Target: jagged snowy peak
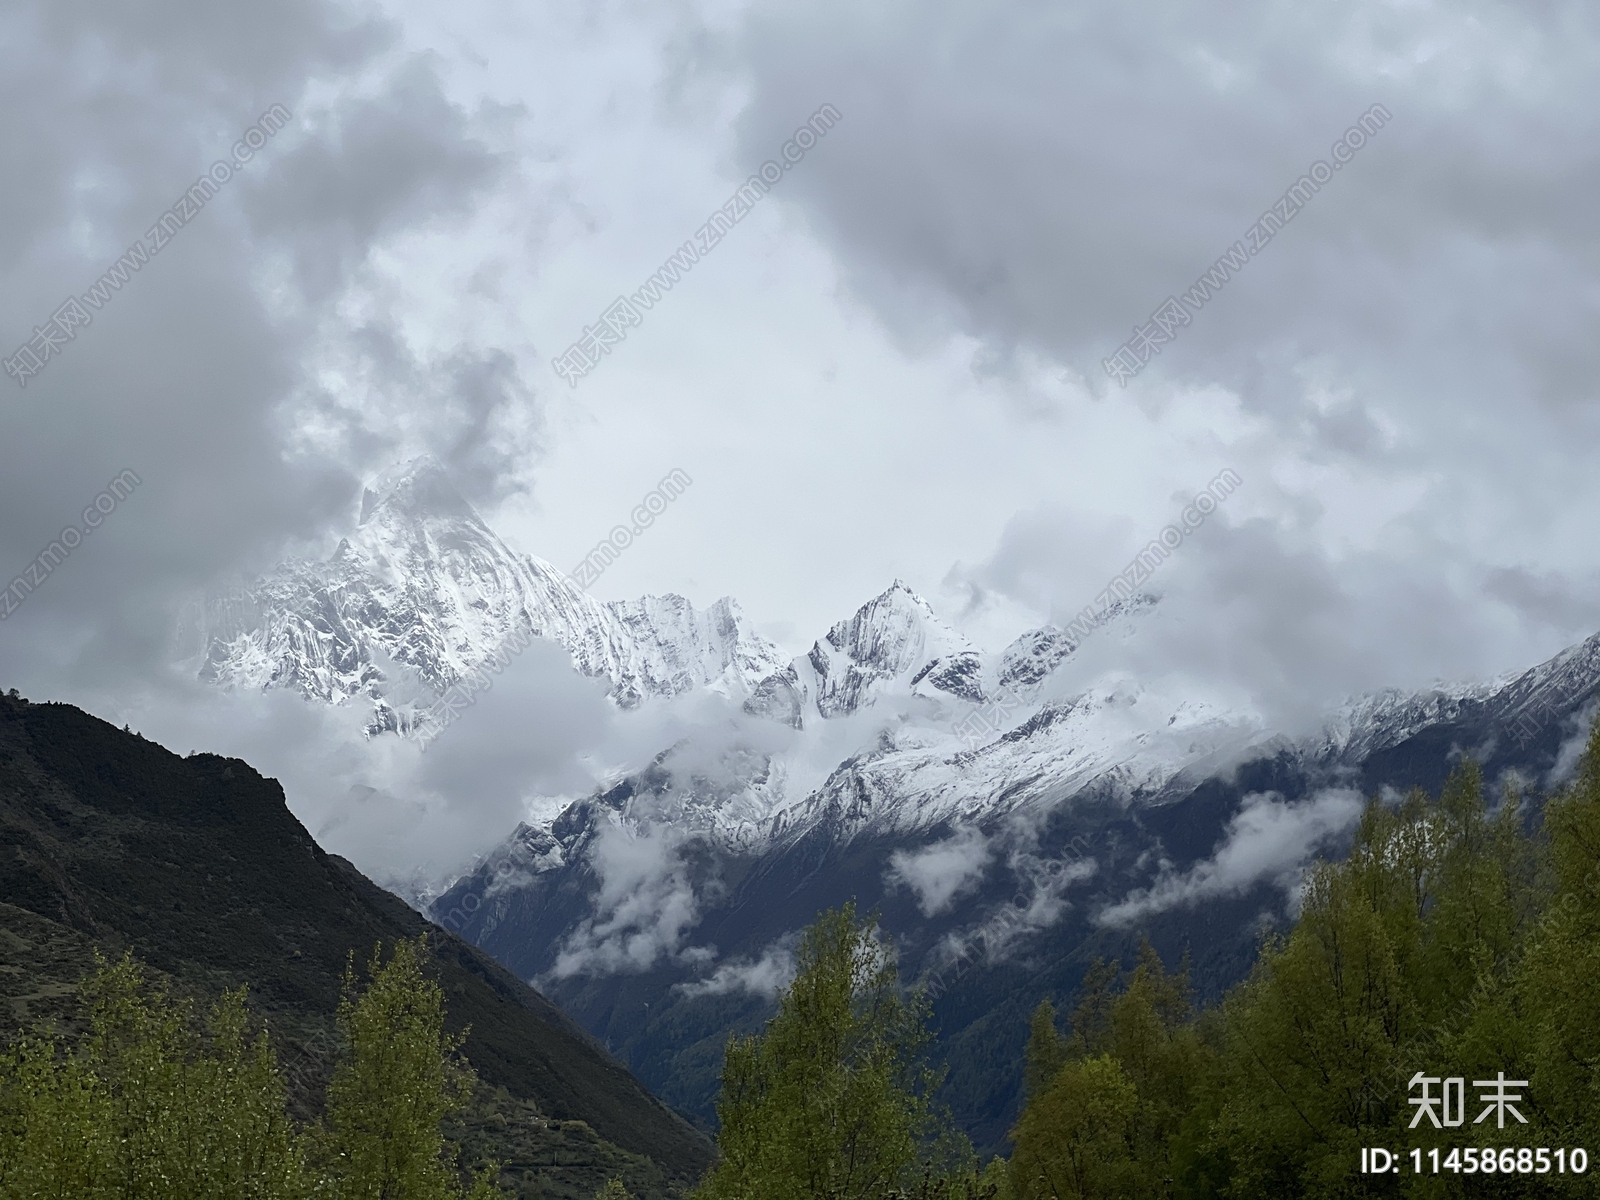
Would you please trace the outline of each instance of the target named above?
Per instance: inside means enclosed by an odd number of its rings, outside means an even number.
[[[748,698],[764,679],[788,669],[789,663],[776,646],[756,633],[734,599],[722,598],[701,614],[683,597],[672,595],[609,603],[608,608],[634,651],[625,676],[639,681],[637,695],[630,693],[629,700],[648,695],[675,695],[705,684],[724,695]]]
[[[1526,671],[1506,676],[1494,686],[1494,695],[1508,717],[1519,718],[1526,715],[1538,720],[1541,713],[1570,706],[1574,699],[1589,694],[1600,680],[1600,634],[1596,634]]]
[[[1115,673],[1069,700],[1047,702],[1013,728],[973,750],[939,727],[904,723],[880,730],[876,742],[841,763],[820,787],[804,796],[785,794],[760,824],[756,842],[772,844],[792,840],[823,826],[840,843],[862,834],[904,836],[945,824],[990,820],[1027,806],[1050,807],[1088,789],[1126,801],[1153,796],[1185,770],[1201,762],[1227,763],[1261,741],[1265,732],[1258,717],[1232,709],[1219,698],[1196,698],[1191,688],[1180,694],[1170,686],[1146,686],[1127,674]]]
[[[940,694],[976,702],[983,700],[981,660],[976,649],[958,633],[941,623],[926,602],[899,579],[884,593],[865,604],[849,619],[839,622],[813,648],[805,660],[812,674],[814,703],[821,716],[833,717],[851,714],[890,688],[923,695]]]
[[[996,694],[1009,697],[1028,697],[1036,694],[1041,684],[1053,673],[1089,638],[1120,637],[1124,639],[1137,637],[1143,622],[1157,612],[1158,600],[1152,595],[1142,593],[1113,601],[1106,609],[1078,614],[1067,629],[1049,625],[1023,633],[1001,652],[996,669]]]
[[[1048,627],[1022,635],[999,658],[1002,713],[976,744],[955,734],[962,713],[998,711],[979,694],[973,705],[914,713],[894,706],[865,731],[866,743],[847,748],[831,771],[807,784],[796,765],[826,731],[791,722],[801,734],[788,752],[750,756],[740,777],[738,763],[715,785],[681,776],[670,753],[652,765],[649,786],[638,780],[612,815],[626,825],[668,818],[684,833],[699,833],[725,848],[762,854],[821,830],[837,845],[861,836],[912,837],[938,826],[986,821],[1029,806],[1045,810],[1085,793],[1131,803],[1160,802],[1250,758],[1285,756],[1291,761],[1352,766],[1427,729],[1457,721],[1475,705],[1502,727],[1522,711],[1544,704],[1565,708],[1600,685],[1600,635],[1533,669],[1492,683],[1408,693],[1389,689],[1340,707],[1317,735],[1292,739],[1274,731],[1260,712],[1192,678],[1141,679],[1119,668],[1104,671],[1087,686],[1041,702],[1038,688],[1077,648],[1063,631]],[[957,636],[913,646],[910,631],[924,629],[932,614],[919,598],[899,584],[839,625],[796,667],[810,669],[821,654],[833,677],[858,681],[854,694],[839,686],[832,715],[865,709],[888,688],[926,675],[927,665],[971,651]],[[1157,609],[1149,598],[1134,598],[1096,624],[1094,637],[1132,638]],[[786,671],[766,678],[746,707],[787,696],[797,710],[805,686]]]
[[[394,469],[364,491],[358,527],[325,562],[289,562],[237,595],[209,602],[205,618],[203,679],[224,686],[247,688],[293,687],[308,697],[336,704],[360,695],[375,703],[379,728],[405,728],[404,703],[392,703],[395,682],[379,659],[405,666],[435,694],[491,660],[496,649],[515,633],[525,631],[565,646],[579,672],[611,680],[613,698],[622,706],[707,685],[739,698],[750,695],[762,679],[785,666],[779,649],[755,633],[732,600],[722,600],[703,613],[676,595],[605,605],[584,593],[571,579],[542,560],[515,553],[486,525],[434,460],[423,458]]]
[[[575,802],[551,826],[569,863],[577,859],[599,820],[638,831],[669,825],[679,837],[702,837],[725,853],[763,855],[818,832],[839,846],[861,836],[911,838],[940,826],[989,821],[1025,807],[1046,809],[1087,791],[1122,801],[1148,800],[1196,767],[1224,768],[1264,740],[1260,719],[1174,681],[1148,686],[1125,673],[1112,673],[1070,700],[1046,702],[1015,727],[973,750],[938,719],[921,722],[890,712],[869,738],[821,776],[806,771],[827,731],[819,726],[803,730],[786,751],[724,750],[713,772],[700,754],[686,756],[695,768],[679,767],[679,746],[662,753],[645,769],[596,797]]]
[[[1223,764],[1262,737],[1260,717],[1189,681],[1143,682],[1116,668],[1066,698],[1040,702],[1037,687],[1079,644],[1049,627],[1023,635],[998,660],[1003,689],[993,705],[981,686],[981,656],[965,639],[939,622],[926,602],[898,580],[890,589],[832,628],[808,655],[761,680],[745,704],[746,711],[787,722],[799,734],[783,750],[724,751],[713,779],[698,755],[685,756],[698,767],[685,771],[676,746],[611,791],[604,812],[581,799],[568,810],[636,829],[667,822],[684,835],[703,836],[724,850],[758,854],[821,827],[845,842],[862,832],[898,836],[953,822],[993,817],[1026,805],[1049,804],[1090,786],[1125,799],[1152,795],[1193,764]],[[1118,605],[1092,627],[1091,636],[1136,636],[1139,620],[1155,604],[1146,596]],[[976,742],[961,732],[964,720],[980,713],[1001,713]],[[858,728],[861,741],[842,740],[827,728],[853,716],[870,719]],[[883,702],[935,695],[945,703],[925,707]],[[582,826],[568,821],[569,844]]]
[[[1060,665],[1076,648],[1076,643],[1062,630],[1052,625],[1023,633],[1002,652],[997,677],[1000,692],[1025,693],[1032,690]]]
[[[1548,724],[1554,714],[1565,713],[1600,686],[1600,633],[1531,668],[1506,674],[1490,682],[1441,685],[1417,693],[1390,689],[1346,702],[1329,721],[1315,746],[1322,756],[1354,760],[1394,745],[1431,726],[1456,720],[1469,710],[1479,710],[1498,727],[1530,733]]]
[[[804,728],[808,694],[798,663],[806,666],[806,678],[812,677],[806,660],[795,660],[776,673],[762,680],[753,691],[743,707],[747,712],[800,729]]]

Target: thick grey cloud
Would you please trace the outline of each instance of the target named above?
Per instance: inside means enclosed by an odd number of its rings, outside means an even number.
[[[983,336],[1000,349],[1040,345],[1102,389],[1111,387],[1099,364],[1166,296],[1184,289],[1255,222],[1374,103],[1394,114],[1167,350],[1155,373],[1173,381],[1230,384],[1260,409],[1298,420],[1309,401],[1299,368],[1310,359],[1361,390],[1357,403],[1460,406],[1465,397],[1575,407],[1595,395],[1594,277],[1600,245],[1589,197],[1600,177],[1594,132],[1600,99],[1594,10],[1582,5],[1296,5],[1260,0],[1218,10],[1176,5],[946,3],[928,6],[773,5],[751,14],[744,44],[757,90],[744,122],[744,144],[754,161],[821,99],[839,106],[847,118],[789,185],[842,256],[857,284],[901,328],[914,333],[933,316]],[[1341,436],[1358,452],[1370,441],[1356,412]]]
[[[0,378],[0,582],[23,570],[124,467],[144,482],[0,627],[0,683],[118,713],[143,695],[147,720],[199,745],[255,747],[270,770],[306,745],[306,811],[346,847],[469,846],[534,790],[564,791],[690,734],[708,770],[729,770],[724,715],[684,710],[618,723],[542,659],[423,764],[387,760],[384,746],[343,747],[344,716],[298,720],[264,699],[228,742],[200,692],[166,681],[173,610],[190,591],[295,552],[322,553],[353,518],[364,473],[431,451],[523,549],[571,562],[675,464],[696,477],[695,494],[602,581],[608,597],[667,590],[742,597],[756,622],[791,630],[798,650],[899,573],[931,595],[942,576],[997,647],[1027,620],[1069,621],[1217,469],[1236,467],[1247,485],[1159,571],[1162,619],[1103,665],[1212,681],[1295,721],[1352,691],[1498,673],[1600,628],[1600,556],[1585,518],[1600,496],[1588,459],[1595,432],[1597,17],[1578,4],[1142,6],[786,4],[662,12],[478,4],[379,11],[304,0],[261,10],[160,0],[131,7],[67,2],[12,5],[0,18],[11,67],[0,84],[0,144],[14,170],[0,196],[0,354],[91,284],[270,105],[295,116],[24,390]],[[547,359],[623,287],[634,287],[823,102],[844,118],[574,398],[545,411]],[[1373,103],[1394,115],[1125,392],[1099,364],[1166,296],[1185,289]],[[557,741],[505,749],[525,704]],[[542,505],[521,496],[537,468]]]
[[[1109,405],[1134,406],[1174,430],[1210,407],[1228,460],[1195,461],[1195,486],[1222,464],[1240,468],[1251,489],[1164,573],[1190,620],[1140,665],[1217,670],[1277,703],[1290,691],[1312,707],[1350,691],[1496,672],[1535,661],[1600,626],[1590,584],[1599,563],[1575,516],[1598,500],[1589,464],[1600,385],[1600,222],[1597,218],[1600,20],[1579,4],[1292,5],[1264,0],[1226,7],[944,3],[924,6],[764,5],[749,12],[740,38],[754,93],[739,128],[748,164],[821,100],[837,104],[845,119],[783,184],[850,284],[913,352],[961,334],[980,339],[973,372],[984,378],[1016,376],[1040,356]],[[1004,598],[1061,618],[1076,613],[1156,530],[1127,528],[1123,498],[1085,489],[1017,512],[981,570],[959,565],[946,580],[977,612]],[[1375,103],[1392,115],[1124,391],[1101,364],[1166,297],[1183,291],[1246,232]],[[1127,463],[1141,446],[1105,446],[1108,461]],[[985,465],[1003,487],[1005,464]]]
[[[171,1],[145,5],[13,4],[0,19],[12,66],[0,88],[0,144],[16,167],[0,207],[0,334],[7,357],[70,296],[81,294],[161,217],[264,111],[279,104],[294,116],[150,257],[24,389],[5,379],[0,427],[0,575],[22,571],[124,467],[143,483],[0,627],[0,672],[26,689],[58,696],[146,677],[166,664],[174,609],[183,594],[232,571],[262,567],[291,544],[314,545],[353,508],[361,472],[393,458],[395,435],[371,436],[371,407],[383,409],[385,430],[409,426],[418,441],[436,440],[452,463],[493,478],[503,467],[491,445],[504,428],[537,426],[505,412],[531,409],[533,397],[495,353],[464,347],[421,384],[359,412],[322,402],[310,368],[331,343],[349,356],[403,356],[404,334],[375,317],[352,323],[337,310],[376,249],[414,225],[466,211],[501,167],[481,136],[504,112],[468,113],[445,99],[428,63],[399,46],[396,28],[373,13],[328,3],[293,3],[266,10]],[[502,490],[488,477],[479,492]]]
[[[377,240],[412,223],[430,221],[460,213],[500,168],[493,150],[478,140],[472,121],[444,96],[431,59],[420,56],[401,62],[386,80],[380,96],[337,104],[323,113],[316,135],[282,156],[275,169],[253,192],[249,213],[255,232],[289,244],[304,293],[319,299],[341,286]]]
[[[51,568],[0,626],[0,681],[36,698],[71,700],[183,750],[236,753],[284,782],[291,806],[325,844],[400,887],[438,877],[510,830],[531,794],[589,787],[574,757],[609,737],[604,701],[558,651],[536,646],[430,756],[394,739],[364,740],[357,708],[322,710],[289,693],[219,696],[176,665],[176,616],[193,594],[296,553],[323,554],[354,522],[363,476],[424,450],[438,455],[476,499],[497,498],[526,483],[542,422],[537,398],[507,351],[489,342],[421,343],[374,263],[408,237],[443,232],[468,219],[505,176],[515,108],[447,98],[437,60],[407,46],[400,26],[374,9],[318,0],[260,7],[165,0],[137,4],[11,4],[0,17],[9,66],[0,85],[0,145],[14,167],[0,196],[0,351],[8,356],[71,295],[82,295],[129,246],[144,240],[146,260],[25,388],[0,379],[0,581],[9,582],[45,551]],[[159,245],[145,233],[270,108],[290,117]],[[48,549],[125,467],[140,481],[63,561]]]
[[[1324,515],[1259,475],[1227,503],[1278,515],[1233,517],[1232,508],[1220,509],[1157,566],[1140,590],[1159,598],[1155,609],[1136,617],[1136,636],[1088,639],[1051,684],[1063,696],[1105,671],[1127,671],[1144,680],[1172,672],[1256,710],[1271,727],[1288,734],[1314,730],[1339,701],[1386,687],[1421,689],[1440,683],[1484,682],[1506,670],[1527,666],[1600,628],[1600,603],[1562,577],[1484,566],[1419,521],[1395,522],[1379,545],[1330,553],[1319,531]],[[1125,518],[1094,519],[1068,511],[1044,507],[1021,514],[1008,525],[989,560],[952,571],[952,581],[980,599],[991,593],[1018,598],[1065,627],[1158,531],[1132,536]]]

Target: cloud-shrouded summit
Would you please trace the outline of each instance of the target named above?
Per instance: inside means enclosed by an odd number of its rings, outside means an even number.
[[[734,601],[723,599],[703,613],[676,595],[604,604],[587,595],[571,578],[539,559],[513,552],[483,521],[436,460],[422,457],[383,473],[363,493],[358,526],[324,562],[287,562],[243,590],[206,602],[198,636],[205,649],[201,678],[229,688],[286,687],[331,704],[362,696],[376,708],[375,729],[409,728],[417,720],[419,693],[440,693],[489,663],[503,668],[507,645],[522,649],[533,636],[566,649],[579,673],[608,680],[613,698],[626,708],[649,696],[672,696],[706,684],[742,699],[781,664],[778,649],[752,631]],[[394,664],[386,674],[376,659]]]
[[[0,408],[0,578],[24,572],[111,479],[130,469],[146,482],[3,626],[0,666],[29,691],[55,687],[96,706],[120,705],[170,659],[177,612],[195,591],[226,591],[286,560],[328,563],[375,472],[427,453],[509,542],[559,564],[579,561],[677,463],[697,484],[593,586],[598,603],[676,593],[698,607],[733,595],[786,662],[898,576],[973,644],[992,647],[1077,614],[1201,483],[1228,466],[1251,482],[1165,569],[1166,605],[1217,636],[1147,640],[1140,669],[1196,671],[1302,723],[1337,695],[1493,675],[1546,657],[1592,631],[1600,563],[1581,517],[1592,505],[1594,245],[1592,212],[1595,15],[1583,5],[1294,9],[1252,2],[1213,19],[1163,5],[1137,15],[1097,2],[1068,17],[1025,6],[755,7],[577,15],[544,3],[510,16],[490,5],[358,7],[308,0],[267,17],[164,0],[134,20],[113,5],[17,5],[0,18],[17,52],[1,129],[30,183],[8,193],[2,345],[19,346],[141,237],[267,111],[292,115],[35,378]],[[574,396],[548,394],[548,357],[684,241],[822,103],[842,118]],[[1125,389],[1099,365],[1166,298],[1183,291],[1377,104],[1391,115]]]
[[[1600,10],[1587,3],[1239,4],[795,3],[654,6],[295,0],[272,6],[19,0],[0,11],[0,142],[10,168],[0,207],[0,689],[74,704],[176,750],[235,754],[275,779],[315,839],[554,994],[668,1096],[709,1121],[711,1065],[731,1023],[756,1021],[796,968],[799,932],[820,909],[858,898],[941,1009],[953,1063],[989,1063],[994,1044],[973,1031],[1040,980],[1069,995],[1087,959],[1144,934],[1213,983],[1238,976],[1261,932],[1293,912],[1308,862],[1344,847],[1365,797],[1438,784],[1466,756],[1521,797],[1566,779],[1600,699],[1599,405]],[[623,336],[592,323],[671,262],[692,263]],[[606,366],[568,389],[549,368],[574,343],[605,351]],[[963,1119],[998,1146],[1009,1100],[989,1096]],[[760,171],[762,203],[724,209]]]

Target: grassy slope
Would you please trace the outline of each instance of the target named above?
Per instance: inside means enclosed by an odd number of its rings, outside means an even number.
[[[280,786],[241,762],[204,754],[183,758],[67,706],[0,699],[0,1018],[8,1025],[70,1013],[70,991],[96,945],[114,953],[129,949],[182,990],[203,998],[248,982],[253,1006],[270,1021],[289,1075],[296,1111],[309,1117],[333,1059],[332,1018],[347,957],[428,929],[453,1028],[472,1027],[465,1052],[485,1085],[466,1120],[454,1129],[470,1155],[485,1152],[511,1164],[507,1182],[524,1180],[526,1194],[587,1195],[609,1174],[623,1174],[633,1190],[658,1196],[697,1176],[711,1161],[711,1148],[553,1005],[475,948],[435,927],[334,856],[324,853],[287,809]]]

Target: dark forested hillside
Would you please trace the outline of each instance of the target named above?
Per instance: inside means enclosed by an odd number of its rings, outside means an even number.
[[[0,1000],[6,1035],[33,1021],[64,1016],[96,946],[115,954],[128,949],[181,990],[202,998],[248,983],[251,1007],[268,1019],[290,1080],[291,1101],[305,1116],[326,1082],[334,1054],[333,1018],[348,954],[364,960],[376,943],[414,937],[429,926],[415,913],[342,860],[323,852],[287,808],[281,787],[243,762],[200,753],[185,758],[68,706],[0,697]],[[711,1147],[555,1006],[477,949],[442,930],[433,930],[429,940],[453,1031],[471,1026],[463,1051],[484,1085],[456,1135],[474,1149],[501,1158],[551,1195],[588,1195],[609,1176],[621,1174],[635,1193],[657,1195],[698,1176],[711,1161]]]

